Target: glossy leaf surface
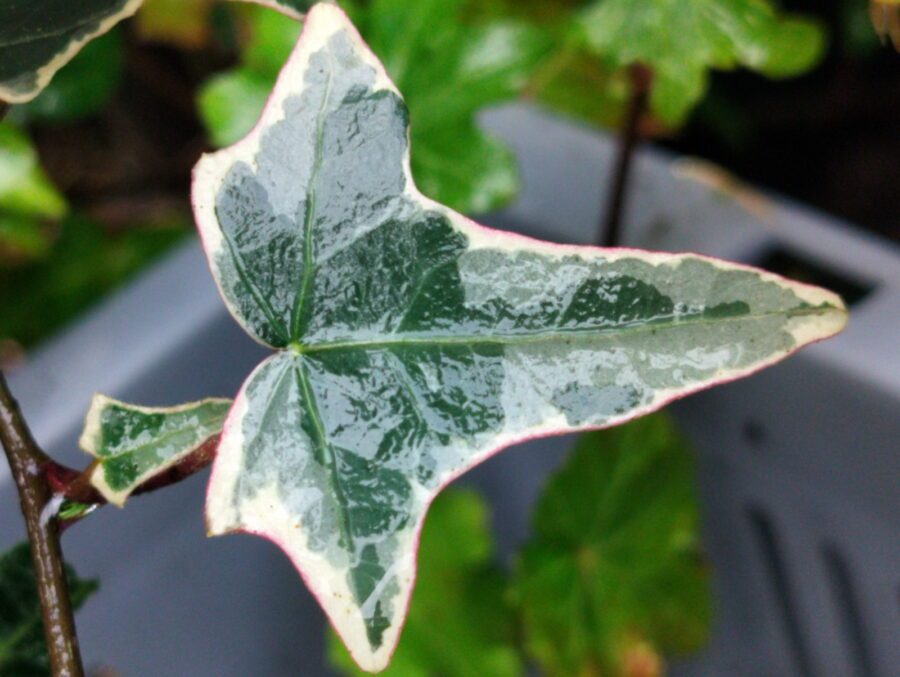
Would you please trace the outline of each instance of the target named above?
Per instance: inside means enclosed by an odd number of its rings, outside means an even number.
[[[477,493],[465,490],[448,490],[438,497],[430,509],[423,529],[418,560],[417,587],[411,603],[403,640],[384,674],[388,677],[468,677],[472,675],[487,675],[491,677],[519,677],[525,671],[516,647],[516,625],[514,616],[505,595],[507,582],[503,572],[496,564],[487,506]],[[335,635],[330,633],[329,654],[332,664],[348,675],[361,674]]]
[[[0,675],[12,677],[44,677],[50,674],[50,667],[45,645],[40,605],[28,543],[21,543],[0,556]],[[65,571],[72,604],[76,610],[98,587],[96,582],[79,579],[67,564]]]
[[[211,535],[243,530],[272,538],[292,558],[361,668],[384,669],[396,643],[413,583],[416,540],[427,506],[444,484],[505,446],[525,438],[620,423],[705,386],[746,375],[842,328],[847,315],[836,295],[752,269],[698,256],[557,246],[486,229],[419,194],[409,173],[408,110],[383,68],[339,9],[317,4],[255,130],[237,145],[203,158],[194,171],[194,212],[214,277],[231,312],[253,337],[277,350],[246,381],[225,424],[207,495],[207,521]]]
[[[582,14],[580,21],[591,49],[617,67],[639,62],[652,68],[655,76],[651,98],[652,109],[662,121],[669,124],[679,124],[706,90],[709,69],[731,69],[741,65],[771,77],[785,77],[800,74],[817,63],[824,50],[824,35],[816,24],[788,15],[779,14],[768,0],[598,0]]]
[[[109,30],[118,22],[136,11],[143,0],[36,0],[30,1],[10,0],[0,4],[0,100],[15,103],[23,103],[31,100],[46,86],[57,70],[70,61],[87,42]]]
[[[598,674],[632,674],[623,668],[637,651],[648,660],[661,661],[660,655],[680,655],[699,649],[706,638],[711,614],[709,582],[699,549],[698,516],[691,452],[666,415],[655,414],[613,429],[583,435],[564,467],[547,483],[533,517],[533,537],[523,550],[513,576],[514,597],[520,609],[526,647],[545,675],[559,675]]]
[[[463,212],[478,213],[498,207],[516,195],[519,183],[515,162],[506,148],[476,127],[475,115],[484,108],[516,97],[547,46],[540,32],[520,21],[467,22],[464,0],[378,0],[353,13],[361,30],[376,53],[384,60],[389,73],[405,94],[412,117],[412,171],[424,193]],[[251,129],[263,106],[280,67],[299,33],[298,25],[266,12],[257,18],[240,68],[214,77],[202,91],[198,104],[213,141],[220,146],[235,142]]]
[[[172,468],[219,435],[232,401],[221,399],[210,399],[170,408],[152,408],[130,405],[96,394],[87,416],[80,442],[82,449],[96,458],[97,463],[91,475],[91,483],[108,501],[121,506],[137,487]]]

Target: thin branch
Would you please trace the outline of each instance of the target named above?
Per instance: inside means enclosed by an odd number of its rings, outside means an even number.
[[[52,497],[52,491],[42,471],[43,467],[53,463],[35,442],[7,385],[4,376],[0,372],[0,441],[5,450],[17,489],[26,526],[42,611],[44,632],[52,674],[56,677],[83,677],[84,671],[82,666],[72,608],[64,572],[58,525],[45,511]]]
[[[0,100],[0,120],[1,122],[10,108],[10,105],[4,101]]]
[[[640,125],[646,111],[652,78],[652,71],[641,64],[633,64],[629,70],[631,89],[629,104],[620,133],[617,164],[614,179],[611,185],[607,203],[607,211],[600,224],[598,237],[603,247],[614,247],[619,245],[623,215],[626,203],[632,162],[640,132]]]

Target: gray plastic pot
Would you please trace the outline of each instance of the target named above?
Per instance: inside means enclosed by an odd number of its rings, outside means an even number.
[[[717,613],[713,638],[704,654],[676,668],[678,673],[697,675],[894,675],[900,662],[900,457],[900,251],[814,212],[780,200],[748,203],[688,177],[698,172],[658,152],[644,151],[638,159],[625,232],[625,244],[663,250],[701,252],[747,262],[801,268],[843,288],[856,299],[849,329],[837,339],[812,347],[780,366],[678,403],[673,409],[699,451],[698,480],[703,498],[705,542],[715,573]],[[109,666],[130,677],[325,675],[323,616],[284,556],[270,543],[244,535],[206,540],[202,518],[205,475],[131,502],[125,512],[106,508],[65,535],[66,554],[84,575],[100,577],[102,588],[77,617],[82,645],[88,667]],[[241,332],[220,303],[198,245],[192,241],[35,353],[27,366],[12,375],[11,383],[40,441],[53,455],[77,467],[86,461],[75,447],[81,421],[94,390],[143,404],[170,404],[210,395],[232,396],[264,352]],[[517,150],[525,185],[519,201],[487,222],[550,240],[589,243],[594,237],[613,149],[608,137],[517,105],[485,115],[485,125]],[[487,461],[463,480],[481,487],[492,505],[496,537],[505,556],[527,537],[529,509],[545,478],[566,454],[567,439],[529,442]],[[7,468],[0,470],[0,548],[24,537]]]

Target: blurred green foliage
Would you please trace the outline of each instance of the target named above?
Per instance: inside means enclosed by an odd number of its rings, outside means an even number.
[[[0,122],[0,261],[9,264],[35,259],[48,254],[52,239],[47,226],[62,217],[67,209],[66,201],[50,182],[40,167],[36,151],[25,134],[9,122]]]
[[[707,637],[711,613],[708,574],[700,552],[692,453],[666,414],[657,413],[613,429],[581,435],[570,458],[549,480],[534,510],[532,537],[516,557],[511,574],[497,568],[484,501],[473,492],[450,489],[436,499],[425,522],[419,554],[419,569],[404,635],[387,675],[394,677],[501,677],[526,674],[524,665],[533,660],[546,676],[605,675],[626,677],[662,674],[664,655],[680,655],[699,649]],[[361,675],[333,632],[328,646],[331,663],[346,675]]]
[[[34,573],[28,543],[21,543],[0,556],[0,675],[12,677],[44,677],[50,674],[49,661],[45,646],[41,613]],[[95,592],[98,586],[95,581],[79,579],[71,567],[66,564],[65,571],[72,603],[75,609],[79,608],[89,596]]]
[[[808,70],[818,62],[824,51],[824,34],[819,26],[807,20],[779,14],[768,0],[596,0],[576,17],[576,25],[583,30],[588,47],[611,67],[618,69],[637,62],[650,67],[654,74],[651,104],[653,111],[667,126],[680,125],[707,90],[709,69],[730,69],[743,66],[774,78],[795,76]]]
[[[112,235],[94,222],[82,216],[72,215],[61,224],[57,241],[46,257],[26,266],[0,268],[0,337],[11,337],[24,346],[30,346],[76,317],[105,294],[185,236],[186,223],[154,224],[134,227]]]

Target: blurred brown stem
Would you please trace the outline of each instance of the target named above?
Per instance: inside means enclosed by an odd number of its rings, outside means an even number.
[[[619,135],[619,146],[615,173],[608,197],[606,214],[601,222],[598,235],[602,247],[615,247],[619,245],[621,233],[621,225],[626,204],[633,157],[639,139],[641,122],[646,112],[652,80],[652,70],[640,64],[633,64],[629,70],[631,89],[629,103]]]
[[[9,109],[10,105],[4,101],[0,101],[0,121],[2,121]]]
[[[58,525],[53,516],[45,512],[54,495],[41,469],[54,463],[35,442],[25,422],[18,405],[8,389],[4,376],[0,372],[0,441],[6,453],[19,496],[21,508],[25,521],[41,607],[45,640],[49,656],[51,671],[54,676],[83,677],[84,671],[82,666],[72,608],[64,572]]]

